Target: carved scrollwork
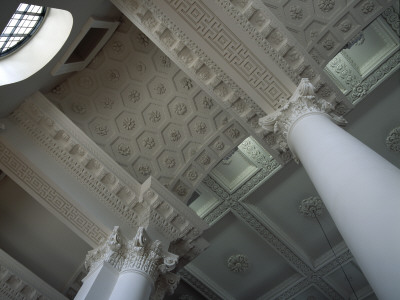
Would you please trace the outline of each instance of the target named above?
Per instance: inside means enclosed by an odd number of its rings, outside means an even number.
[[[287,140],[289,131],[292,125],[302,116],[312,113],[323,113],[329,115],[333,121],[340,125],[346,124],[346,121],[340,116],[336,115],[334,111],[335,105],[323,99],[317,99],[314,91],[314,87],[307,78],[303,78],[293,95],[289,100],[281,99],[279,102],[280,109],[271,114],[259,119],[259,123],[263,128],[267,134],[272,133],[276,136],[276,141],[283,152],[288,152],[288,144]]]

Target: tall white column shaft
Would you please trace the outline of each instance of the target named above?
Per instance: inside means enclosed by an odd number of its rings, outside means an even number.
[[[178,256],[163,250],[162,243],[158,240],[152,241],[143,227],[139,227],[135,237],[131,240],[127,240],[120,234],[118,225],[116,226],[107,240],[103,242],[100,246],[90,251],[86,257],[85,264],[90,270],[89,274],[85,277],[83,285],[75,298],[77,300],[148,300],[154,291],[161,299],[166,292],[172,293],[178,284],[179,278],[176,274],[168,273],[174,269],[178,261]]]
[[[109,300],[140,300],[149,299],[153,289],[154,283],[152,279],[147,275],[141,273],[129,271],[125,271],[119,275],[118,280],[115,285]]]
[[[294,122],[288,134],[288,140],[289,144],[302,163],[344,239],[379,299],[384,300],[397,299],[400,295],[400,170],[332,122],[327,115],[320,113],[312,113],[304,115]]]

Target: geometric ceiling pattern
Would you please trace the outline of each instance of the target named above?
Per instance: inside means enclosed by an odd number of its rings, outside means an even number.
[[[159,5],[190,7],[200,5],[220,8],[206,10],[219,24],[202,22],[197,23],[211,31],[202,30],[203,38],[213,31],[230,29],[237,33],[237,47],[220,48],[214,63],[192,40],[179,41],[176,33],[189,27],[167,28],[162,12],[153,15],[147,8],[131,8],[153,35],[152,40],[124,17],[116,32],[88,66],[46,92],[45,96],[91,139],[134,178],[142,183],[150,176],[155,177],[210,225],[204,236],[211,246],[180,271],[182,279],[174,295],[166,299],[296,299],[300,300],[331,299],[354,299],[353,287],[359,299],[377,299],[327,211],[322,206],[319,218],[323,232],[316,219],[299,213],[299,207],[305,199],[316,199],[318,194],[303,169],[292,161],[289,153],[267,152],[265,145],[274,145],[272,134],[265,137],[257,124],[258,117],[279,107],[278,96],[287,97],[300,76],[311,75],[320,95],[339,101],[341,97],[330,85],[334,82],[352,104],[356,104],[399,66],[398,43],[393,42],[396,29],[392,16],[396,11],[390,8],[364,31],[364,45],[370,45],[370,38],[381,41],[376,58],[370,53],[363,58],[356,53],[361,43],[331,59],[353,35],[383,12],[390,1],[367,0],[273,1],[220,0],[212,3],[204,1],[166,1]],[[272,62],[260,59],[258,69],[237,59],[245,52],[247,58],[273,56]],[[357,88],[379,72],[383,74],[359,97],[352,97]],[[257,72],[268,65],[280,70],[256,81]],[[178,22],[197,15],[198,11],[182,10]],[[346,75],[358,71],[358,75],[348,80],[338,65],[352,66]],[[78,270],[72,284],[76,293],[83,274]],[[213,42],[229,45],[221,34]],[[229,65],[236,61],[235,69],[221,68],[229,59]],[[335,107],[343,114],[347,112],[343,103]],[[342,268],[350,278],[351,288],[343,275]],[[257,50],[255,41],[264,47],[262,52]],[[146,7],[157,6],[151,1],[145,1]],[[326,65],[327,76],[318,73]],[[325,231],[334,251],[325,239]],[[155,35],[159,37],[158,43],[152,41]],[[351,63],[356,56],[359,65]],[[172,46],[165,51],[168,40]],[[137,2],[120,0],[124,4]],[[235,31],[227,25],[237,26]],[[249,76],[236,76],[248,72]],[[264,112],[259,105],[265,103]],[[268,79],[274,83],[267,86]]]
[[[262,0],[261,2],[280,20],[293,35],[300,44],[309,52],[312,57],[320,66],[324,67],[333,57],[333,56],[345,46],[349,39],[353,38],[356,34],[384,11],[389,6],[396,2],[389,0],[326,0],[306,1],[286,0],[282,1]]]
[[[364,97],[387,77],[399,67],[400,60],[399,21],[399,14],[395,11],[394,7],[389,7],[384,12],[362,31],[349,49],[344,49],[337,54],[325,67],[325,71],[333,80],[340,89],[348,98],[351,103],[356,104],[360,102]]]
[[[224,111],[218,103],[198,87],[196,83],[184,73],[139,30],[129,22],[117,30],[109,41],[88,67],[72,76],[49,92],[46,96],[53,102],[79,127],[108,154],[136,179],[141,183],[151,175],[172,191],[181,199],[185,201],[189,198],[193,191],[211,169],[248,135],[239,123],[234,120],[230,114]]]

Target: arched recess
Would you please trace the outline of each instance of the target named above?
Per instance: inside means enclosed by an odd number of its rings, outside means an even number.
[[[68,11],[54,8],[50,8],[44,21],[41,27],[32,39],[20,49],[14,53],[7,56],[0,60],[0,86],[9,84],[24,80],[37,72],[41,69],[55,56],[65,43],[71,31],[73,23],[73,17]]]

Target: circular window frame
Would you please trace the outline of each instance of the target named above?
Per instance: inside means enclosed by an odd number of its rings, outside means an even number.
[[[37,5],[24,3],[20,3],[1,34],[4,34],[5,29],[9,26],[10,23],[17,14],[22,14],[17,20],[17,24],[13,25],[13,32],[7,37],[11,39],[14,35],[14,32],[18,27],[21,21],[24,21],[24,17],[28,15],[36,16],[40,17],[32,28],[28,33],[24,33],[23,39],[19,41],[14,45],[6,50],[0,53],[0,59],[3,59],[13,54],[19,50],[31,40],[38,31],[43,24],[50,9],[48,7]],[[39,13],[32,13],[28,11],[31,6],[41,7],[42,11]],[[23,4],[28,5],[23,12],[18,10]],[[3,49],[7,43],[7,40],[1,48],[0,46],[0,52],[2,47]]]

